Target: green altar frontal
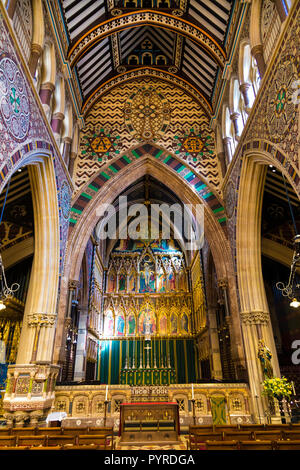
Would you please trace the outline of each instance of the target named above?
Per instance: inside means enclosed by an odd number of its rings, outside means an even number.
[[[120,339],[104,340],[100,341],[98,358],[97,363],[97,380],[107,384],[132,385],[166,385],[178,383],[190,383],[195,382],[198,374],[197,365],[196,349],[194,346],[194,340],[190,338],[178,339],[154,339],[150,342],[143,339]]]
[[[176,372],[174,368],[145,368],[143,369],[122,369],[120,373],[120,384],[125,385],[167,385],[176,383]]]

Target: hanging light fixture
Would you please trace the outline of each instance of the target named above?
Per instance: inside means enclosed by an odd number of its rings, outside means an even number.
[[[282,295],[291,299],[290,306],[294,308],[300,308],[300,302],[297,297],[296,291],[300,288],[300,284],[295,284],[295,275],[298,267],[300,269],[300,236],[297,232],[297,228],[296,223],[291,204],[289,197],[285,179],[283,174],[283,179],[285,187],[286,194],[293,223],[294,227],[295,233],[296,234],[293,239],[293,244],[294,250],[293,257],[290,269],[290,273],[289,278],[287,284],[280,282],[276,283],[277,289],[281,291]]]
[[[1,254],[0,252],[0,311],[6,309],[4,302],[8,297],[13,296],[13,295],[20,287],[21,286],[17,283],[13,283],[10,288],[8,287],[6,278],[5,273],[4,266]],[[10,184],[10,180],[9,180],[6,191],[4,202],[1,213],[0,220],[0,224],[1,224],[7,197]]]

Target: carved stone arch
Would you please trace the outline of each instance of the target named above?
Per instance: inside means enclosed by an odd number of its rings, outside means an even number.
[[[182,194],[181,198],[184,203],[195,204],[199,204],[201,200],[198,194],[176,174],[166,166],[161,163],[152,157],[145,155],[122,170],[101,189],[94,198],[86,207],[84,211],[85,217],[80,219],[71,232],[69,239],[65,262],[66,270],[64,278],[68,279],[71,275],[73,280],[78,277],[83,252],[89,237],[94,227],[96,216],[96,212],[99,202],[104,203],[111,203],[115,198],[118,193],[120,193],[135,180],[145,174],[150,174],[175,192],[181,189]],[[205,223],[206,235],[212,250],[215,259],[218,260],[217,269],[220,277],[226,277],[226,273],[229,273],[229,278],[233,281],[233,266],[228,241],[222,226],[217,220],[205,202]],[[62,322],[65,312],[62,301],[59,308],[59,321]],[[65,279],[62,279],[61,291],[63,299],[66,289]],[[232,310],[233,315],[237,315],[237,307]],[[233,296],[235,286],[230,282]]]
[[[271,164],[277,167],[286,176],[290,183],[294,183],[291,177],[279,162],[262,150],[249,150],[243,160],[240,179],[240,186],[238,199],[236,233],[237,273],[241,310],[241,320],[251,392],[254,397],[263,379],[262,372],[257,357],[258,343],[261,338],[271,351],[274,375],[280,377],[280,372],[266,294],[263,280],[261,258],[261,222],[263,194],[267,165]],[[266,405],[260,397],[257,404],[261,416]]]

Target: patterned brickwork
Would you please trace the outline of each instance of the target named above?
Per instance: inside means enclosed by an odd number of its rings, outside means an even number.
[[[58,197],[58,203],[60,222],[60,278],[62,275],[69,220],[69,213],[71,190],[66,174],[54,147],[47,127],[43,119],[42,114],[28,80],[21,61],[2,15],[0,13],[0,87],[1,91],[0,112],[1,116],[0,123],[0,189],[2,190],[16,168],[21,165],[23,160],[28,158],[32,155],[45,155],[53,159]]]
[[[116,160],[108,164],[85,186],[83,191],[79,194],[73,203],[71,210],[70,221],[70,231],[74,227],[78,220],[83,217],[84,210],[100,189],[104,187],[105,183],[117,174],[121,170],[143,156],[148,155],[168,166],[172,170],[183,179],[185,183],[189,184],[199,196],[209,207],[226,233],[226,217],[224,208],[219,200],[206,183],[198,176],[185,164],[174,157],[167,152],[160,148],[149,144],[144,144],[128,152]]]

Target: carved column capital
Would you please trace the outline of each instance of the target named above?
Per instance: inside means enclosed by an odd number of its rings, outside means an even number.
[[[27,323],[29,327],[34,327],[41,326],[50,327],[54,326],[57,316],[56,314],[38,313],[34,313],[27,316]]]
[[[218,287],[224,289],[228,287],[228,279],[226,278],[222,278],[217,281],[218,285]]]
[[[255,58],[261,76],[262,78],[264,74],[266,69],[266,66],[263,54],[263,46],[262,44],[258,44],[254,46],[253,46],[251,50],[251,53],[254,58]]]
[[[69,290],[73,290],[77,289],[80,285],[80,281],[78,280],[69,280],[68,285]]]
[[[240,315],[243,323],[249,325],[255,325],[268,324],[270,321],[270,316],[268,312],[257,311],[255,312],[241,312]]]

